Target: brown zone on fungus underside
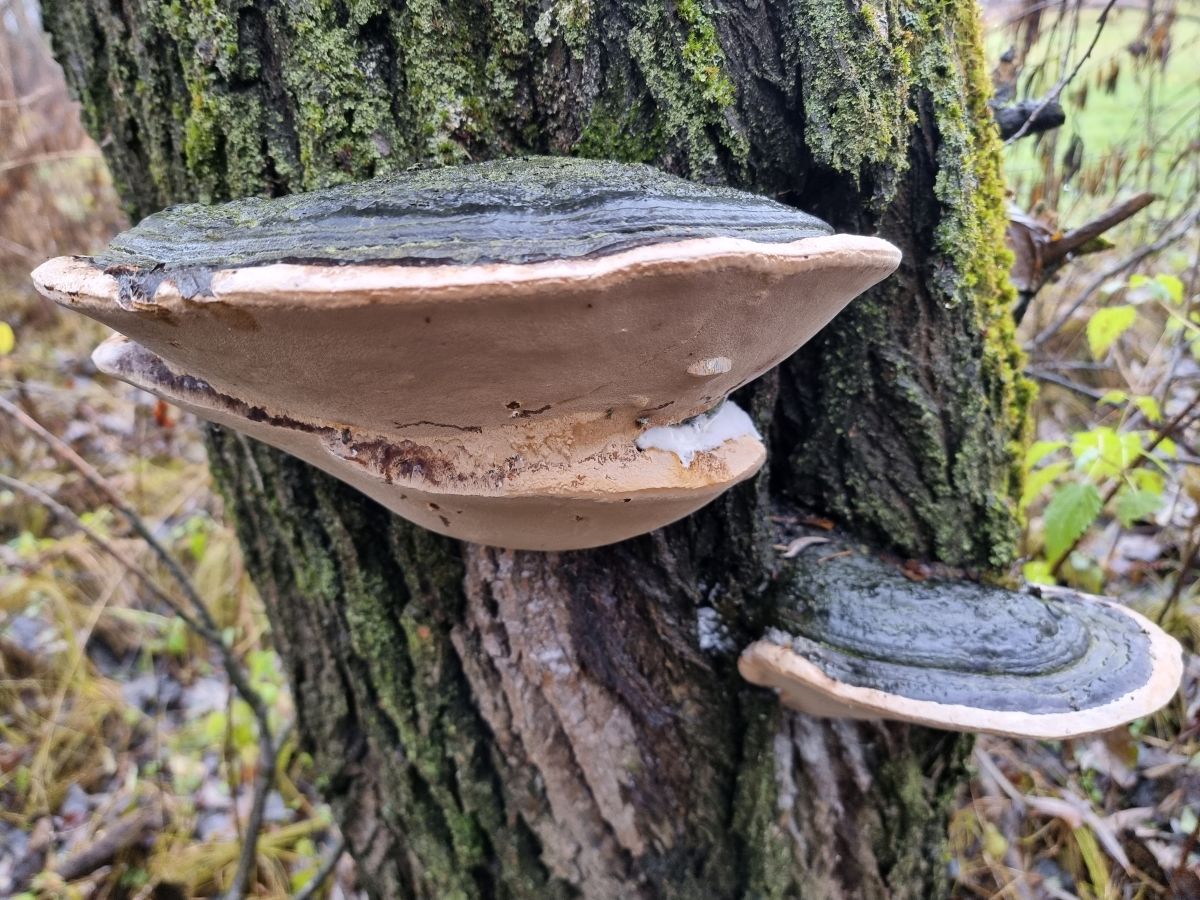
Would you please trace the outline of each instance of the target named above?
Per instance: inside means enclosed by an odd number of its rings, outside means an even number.
[[[411,440],[404,440],[397,443],[381,439],[354,442],[350,444],[350,455],[343,458],[364,466],[369,466],[381,475],[387,484],[391,484],[398,477],[404,480],[420,479],[434,486],[452,480],[464,481],[466,477],[450,463],[430,449]]]
[[[393,426],[399,429],[414,427],[418,427],[424,425],[432,427],[444,428],[477,434],[482,433],[482,427],[477,425],[459,425],[448,423],[437,422],[429,420],[420,420],[412,422],[393,422]]]
[[[325,439],[327,448],[340,458],[372,471],[390,485],[397,479],[407,480],[418,479],[434,487],[451,483],[486,482],[497,488],[505,482],[524,474],[549,468],[551,464],[543,461],[530,462],[517,455],[495,463],[484,472],[464,471],[432,448],[409,439],[394,442],[385,439],[355,440],[351,430],[343,426],[321,425],[274,413],[218,390],[205,380],[192,375],[174,373],[161,358],[139,347],[139,352],[122,360],[121,368],[137,380],[161,387],[166,394],[193,400],[198,406],[207,407],[256,423],[320,436]],[[632,446],[610,446],[585,457],[584,462],[610,463],[631,460],[641,452]],[[690,468],[716,479],[728,476],[728,466],[714,454],[698,453]],[[482,433],[481,426],[456,426],[424,421],[409,424],[453,428],[474,433]]]
[[[328,426],[317,425],[288,416],[273,414],[265,409],[220,391],[203,379],[186,373],[178,374],[172,371],[161,358],[139,347],[133,359],[126,355],[122,360],[121,368],[137,379],[161,387],[169,394],[184,397],[203,398],[203,402],[196,405],[210,407],[245,419],[249,421],[307,433],[334,436],[339,430]]]

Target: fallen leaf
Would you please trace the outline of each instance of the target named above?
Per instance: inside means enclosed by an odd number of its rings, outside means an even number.
[[[788,559],[795,558],[808,547],[821,544],[829,543],[830,539],[821,537],[811,536],[803,536],[795,539],[785,545],[775,545],[775,549],[782,551],[782,557]]]

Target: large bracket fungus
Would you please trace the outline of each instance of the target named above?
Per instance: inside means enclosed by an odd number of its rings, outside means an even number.
[[[1036,588],[1018,592],[952,578],[911,581],[899,567],[841,541],[822,542],[819,557],[788,562],[779,579],[783,593],[779,623],[741,653],[738,669],[749,682],[775,689],[786,705],[817,716],[907,721],[944,729],[1059,740],[1105,730],[1158,710],[1174,695],[1183,673],[1180,644],[1142,616],[1112,601],[1060,589]]]
[[[747,416],[724,402],[726,396],[792,354],[856,296],[895,270],[900,253],[880,239],[833,234],[826,224],[772,200],[720,187],[697,185],[642,166],[543,157],[419,171],[280,199],[176,207],[148,217],[94,258],[58,257],[33,275],[42,293],[121,332],[95,352],[96,366],[205,417],[279,447],[339,477],[408,519],[447,536],[513,548],[568,549],[612,543],[682,518],[758,470],[766,452]]]

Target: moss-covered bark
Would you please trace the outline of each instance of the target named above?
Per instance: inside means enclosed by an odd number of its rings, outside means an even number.
[[[1013,443],[1021,438],[1025,393],[1008,319],[996,142],[987,123],[975,9],[970,0],[794,0],[741,5],[700,0],[421,0],[114,2],[46,0],[46,23],[134,217],[178,201],[289,193],[431,161],[449,162],[531,152],[642,160],[693,178],[759,190],[819,214],[843,230],[878,231],[906,251],[901,273],[854,304],[810,347],[743,393],[772,446],[771,471],[684,523],[618,547],[571,554],[510,553],[456,544],[418,531],[300,463],[227,433],[213,433],[209,448],[296,691],[302,727],[372,892],[397,897],[930,897],[946,891],[943,810],[958,773],[962,742],[932,732],[812,721],[788,714],[736,678],[735,651],[774,620],[768,513],[798,503],[832,515],[855,532],[906,553],[974,567],[1007,563],[1013,550]]]

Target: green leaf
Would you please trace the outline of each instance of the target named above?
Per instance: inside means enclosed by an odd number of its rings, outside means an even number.
[[[189,537],[189,552],[193,559],[198,562],[203,558],[208,542],[208,536],[206,532],[201,531],[197,531]]]
[[[1116,406],[1123,405],[1128,399],[1128,393],[1122,390],[1110,390],[1097,400],[1098,405],[1112,405]]]
[[[1154,452],[1160,453],[1169,458],[1176,458],[1178,454],[1177,446],[1174,440],[1168,437],[1164,437],[1159,442]]]
[[[0,320],[0,356],[11,354],[15,347],[15,334],[13,328],[6,322]]]
[[[1132,488],[1123,488],[1117,498],[1115,505],[1115,509],[1118,519],[1124,528],[1129,528],[1137,521],[1149,518],[1160,508],[1162,501],[1161,496],[1151,491]]]
[[[1038,440],[1026,450],[1024,463],[1026,471],[1032,470],[1042,459],[1054,452],[1068,446],[1066,441],[1059,440],[1055,441]]]
[[[1061,461],[1046,466],[1028,473],[1025,480],[1019,508],[1024,509],[1038,497],[1046,487],[1063,474],[1070,468],[1070,463],[1066,461]]]
[[[182,618],[173,618],[170,623],[166,643],[167,652],[177,657],[182,657],[186,655],[189,643],[189,628]]]
[[[989,822],[985,822],[983,826],[982,842],[982,849],[987,856],[995,860],[1002,860],[1009,847],[1009,842],[996,826]]]
[[[1041,584],[1053,586],[1057,583],[1052,571],[1051,564],[1043,560],[1034,560],[1027,563],[1023,566],[1023,573],[1025,580],[1031,583]]]
[[[1178,304],[1182,302],[1184,286],[1182,281],[1178,277],[1168,274],[1159,274],[1154,279],[1155,283],[1163,288],[1169,300],[1174,303]]]
[[[1182,303],[1184,286],[1181,280],[1174,275],[1166,274],[1159,274],[1152,278],[1142,275],[1134,275],[1129,278],[1128,284],[1131,289],[1130,299],[1134,302],[1156,301],[1178,305]]]
[[[1087,473],[1088,477],[1097,481],[1118,476],[1140,456],[1144,445],[1142,432],[1119,433],[1109,426],[1099,426],[1089,431],[1073,434],[1071,448],[1078,469]]]
[[[1157,469],[1143,468],[1133,469],[1129,474],[1134,486],[1138,489],[1160,496],[1165,492],[1166,481],[1163,473]]]
[[[1043,520],[1045,537],[1046,557],[1051,562],[1057,561],[1094,522],[1102,507],[1102,501],[1096,486],[1090,483],[1068,483],[1058,489],[1045,510]]]
[[[1162,414],[1161,409],[1157,401],[1152,396],[1138,396],[1133,399],[1134,404],[1149,422],[1156,423],[1162,421]]]
[[[1087,325],[1087,338],[1093,358],[1099,360],[1106,354],[1112,345],[1136,321],[1137,311],[1133,305],[1123,304],[1097,310],[1092,316]]]

